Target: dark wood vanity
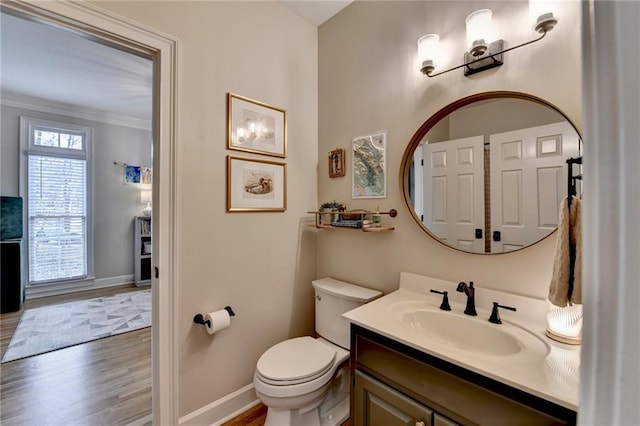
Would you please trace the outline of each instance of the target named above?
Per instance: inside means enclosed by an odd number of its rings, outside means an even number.
[[[576,412],[546,400],[425,353],[352,323],[351,333],[351,426],[367,425],[378,426],[409,425],[413,426],[494,425],[570,425],[576,424]]]

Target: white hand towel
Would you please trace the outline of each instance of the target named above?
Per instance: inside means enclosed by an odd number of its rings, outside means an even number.
[[[568,208],[568,199],[566,198],[561,202],[560,207],[555,257],[549,291],[549,299],[554,305],[562,307],[576,303],[582,304],[582,247],[581,224],[581,202],[579,198],[573,196],[570,212]],[[575,251],[575,263],[570,262],[570,245]],[[574,276],[572,293],[570,291],[570,275],[572,268]]]

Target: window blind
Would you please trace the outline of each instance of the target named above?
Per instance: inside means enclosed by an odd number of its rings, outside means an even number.
[[[80,278],[87,277],[87,228],[86,160],[42,155],[28,155],[28,209],[29,231],[29,279],[32,284],[47,281]]]

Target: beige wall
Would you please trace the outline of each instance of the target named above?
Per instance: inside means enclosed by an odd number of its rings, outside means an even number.
[[[179,38],[177,168],[177,268],[179,369],[179,415],[183,416],[250,383],[257,359],[271,345],[286,338],[311,332],[313,304],[310,282],[315,276],[315,234],[307,230],[300,236],[300,222],[315,205],[317,198],[317,28],[277,2],[99,2],[99,6]],[[287,206],[286,213],[225,213],[226,178],[225,161],[227,153],[256,159],[261,157],[225,150],[226,96],[229,91],[288,109]],[[201,327],[192,325],[193,314],[221,308],[229,304],[237,314],[228,330],[211,337]]]
[[[318,274],[364,284],[386,291],[397,289],[400,271],[408,271],[453,280],[472,280],[480,287],[489,287],[542,298],[546,296],[555,245],[555,235],[534,246],[515,253],[488,256],[464,254],[448,248],[433,240],[420,230],[402,201],[399,178],[399,169],[405,147],[418,127],[433,113],[456,99],[478,92],[505,90],[525,92],[546,99],[568,115],[578,129],[582,130],[581,113],[580,15],[578,2],[562,2],[558,25],[541,42],[507,53],[504,66],[466,78],[460,70],[429,79],[418,72],[416,41],[423,33],[434,32],[440,34],[443,48],[450,53],[440,69],[459,65],[466,45],[464,19],[471,12],[481,7],[493,9],[495,22],[509,46],[524,42],[536,35],[528,21],[528,2],[481,2],[473,1],[441,2],[354,2],[319,29],[319,202],[336,199],[351,208],[374,209],[378,204],[382,210],[396,209],[400,212],[396,219],[384,219],[397,228],[393,233],[369,234],[343,230],[318,233]],[[387,129],[388,181],[387,199],[351,200],[351,159],[350,144],[352,137]],[[327,152],[341,146],[347,150],[347,176],[329,180],[326,171]]]
[[[98,2],[100,6],[179,38],[177,171],[178,221],[178,273],[179,415],[189,413],[250,383],[256,360],[267,347],[287,337],[312,331],[312,293],[308,282],[315,277],[331,276],[389,291],[396,289],[400,270],[456,280],[474,280],[478,285],[543,297],[551,271],[554,238],[518,253],[490,257],[462,254],[442,246],[418,230],[401,201],[398,171],[405,145],[422,122],[439,108],[466,94],[492,90],[517,90],[541,96],[562,109],[581,130],[578,4],[565,4],[559,27],[540,43],[509,53],[504,66],[466,79],[459,71],[430,80],[417,72],[415,41],[423,32],[438,32],[459,58],[462,54],[465,16],[478,7],[476,2],[356,2],[318,29],[275,2]],[[228,90],[288,109],[288,208],[286,213],[225,214],[225,122],[225,94]],[[345,178],[328,179],[326,154],[337,147],[349,148],[352,137],[384,129],[388,131],[388,198],[383,200],[355,201],[350,198],[350,172]],[[394,232],[377,235],[344,230],[310,232],[300,222],[321,202],[336,199],[353,208],[399,209]],[[238,312],[230,329],[211,338],[191,323],[194,314],[229,304]],[[526,2],[490,4],[496,16],[509,16],[509,31],[522,27],[526,29],[506,36],[510,45],[527,40],[532,34],[526,21]]]

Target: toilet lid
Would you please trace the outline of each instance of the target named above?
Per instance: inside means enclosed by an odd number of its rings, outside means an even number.
[[[275,345],[266,351],[259,359],[257,365],[257,373],[268,382],[280,382],[284,385],[300,383],[315,379],[328,371],[333,365],[336,354],[336,350],[309,336],[305,336],[284,341]]]

